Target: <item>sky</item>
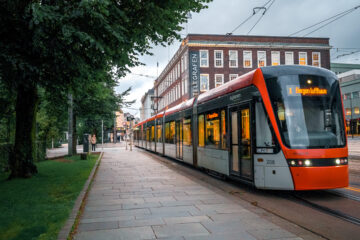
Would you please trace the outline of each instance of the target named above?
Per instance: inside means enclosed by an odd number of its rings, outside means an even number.
[[[208,8],[203,10],[199,13],[191,13],[191,17],[187,24],[183,24],[183,29],[180,33],[183,38],[189,33],[210,34],[225,34],[232,31],[253,13],[253,8],[262,6],[267,3],[268,9],[256,26],[249,32],[250,30],[259,19],[263,11],[259,12],[243,25],[233,32],[233,35],[286,36],[345,11],[360,5],[360,0],[275,0],[271,6],[269,0],[213,0],[208,6]],[[139,60],[145,65],[136,67],[130,69],[131,73],[119,80],[119,85],[115,91],[121,92],[132,86],[132,91],[126,100],[137,100],[130,108],[123,108],[124,112],[129,112],[138,117],[140,116],[141,98],[147,90],[152,88],[154,81],[166,66],[168,62],[180,46],[180,42],[175,42],[166,47],[158,46],[153,46],[152,50],[153,56],[140,56]],[[307,36],[310,37],[325,37],[330,38],[331,52],[331,62],[352,63],[360,64],[360,7],[345,16],[336,20],[328,25]],[[302,36],[306,34],[320,26],[319,25],[295,36]],[[352,51],[357,53],[349,55]],[[158,61],[159,67],[156,66]]]

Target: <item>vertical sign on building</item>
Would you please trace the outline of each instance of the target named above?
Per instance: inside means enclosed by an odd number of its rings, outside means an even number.
[[[200,72],[199,51],[189,51],[189,68],[190,66],[189,73],[189,88],[190,98],[195,96],[199,95],[200,73]]]

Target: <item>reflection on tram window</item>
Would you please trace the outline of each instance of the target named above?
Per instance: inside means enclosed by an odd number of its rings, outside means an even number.
[[[166,143],[170,143],[170,124],[168,121],[165,125],[165,141]]]
[[[221,143],[221,148],[226,150],[227,148],[227,144],[226,127],[226,112],[227,111],[223,110],[221,112],[221,141],[222,145]]]
[[[191,120],[190,118],[188,119],[184,119],[183,124],[183,144],[186,145],[190,146],[192,144],[191,133]]]
[[[157,125],[157,142],[162,142],[162,135],[161,128],[162,130],[162,125]]]
[[[204,147],[205,146],[204,139],[204,115],[199,115],[198,118],[198,127],[199,131],[198,136],[199,140],[198,138],[198,144],[200,147]]]
[[[175,141],[174,136],[175,138],[175,121],[171,121],[173,122],[170,122],[170,137],[169,135],[170,139],[170,143],[174,144],[175,143],[174,139]]]
[[[219,114],[216,112],[213,112],[206,114],[206,127],[205,134],[206,132],[205,145],[208,147],[218,148],[219,147],[220,139],[220,131],[219,118]]]
[[[155,127],[153,126],[151,126],[151,141],[154,142],[155,140]]]
[[[273,142],[274,137],[271,130],[270,130],[268,118],[264,110],[264,108],[261,102],[257,102],[255,105],[256,127],[256,142],[257,152],[260,153],[272,153],[275,151],[272,149],[267,149],[275,147],[275,145],[274,140]],[[281,111],[278,111],[278,115],[280,122],[285,120],[285,118],[282,120],[279,113]]]

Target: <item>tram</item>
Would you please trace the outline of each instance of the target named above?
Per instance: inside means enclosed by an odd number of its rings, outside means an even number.
[[[325,69],[307,66],[273,66],[259,68],[204,93],[156,115],[134,126],[134,144],[138,147],[187,163],[210,172],[248,183],[260,189],[297,190],[307,190],[341,188],[348,186],[348,151],[343,106],[338,79],[334,73]]]

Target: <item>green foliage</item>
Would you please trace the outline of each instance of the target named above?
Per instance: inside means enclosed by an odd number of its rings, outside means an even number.
[[[68,162],[61,162],[53,160],[49,161],[45,161],[37,164],[39,170],[39,174],[30,179],[15,179],[12,181],[6,181],[7,176],[0,173],[0,210],[2,214],[0,216],[0,239],[14,240],[35,239],[57,239],[57,235],[62,226],[68,218],[77,197],[89,175],[99,155],[91,155],[90,159],[85,161],[76,156],[67,158]]]
[[[17,116],[15,136],[14,155],[11,166],[14,177],[23,176],[30,176],[37,171],[32,164],[34,156],[35,128],[36,113],[38,100],[37,89],[43,89],[53,97],[60,99],[69,92],[79,97],[85,102],[89,102],[87,98],[80,97],[86,93],[84,89],[90,90],[99,87],[99,83],[114,86],[115,79],[123,76],[128,72],[128,68],[139,65],[138,56],[142,54],[150,54],[152,43],[159,44],[170,43],[175,39],[180,37],[178,33],[181,29],[180,23],[185,23],[188,11],[199,12],[211,0],[154,0],[140,1],[126,0],[122,1],[106,0],[77,0],[69,1],[63,0],[55,1],[1,0],[0,15],[0,80],[14,92],[17,99],[16,109]],[[46,120],[50,115],[45,111],[40,111],[42,135],[46,137],[58,134],[52,127],[55,119]],[[102,96],[113,97],[109,94],[102,95],[95,91],[94,93],[100,100]],[[28,131],[32,134],[22,135],[23,131]],[[103,104],[105,109],[112,108]],[[91,101],[96,107],[97,101]],[[28,107],[22,106],[28,102]],[[17,94],[21,91],[25,94]]]

